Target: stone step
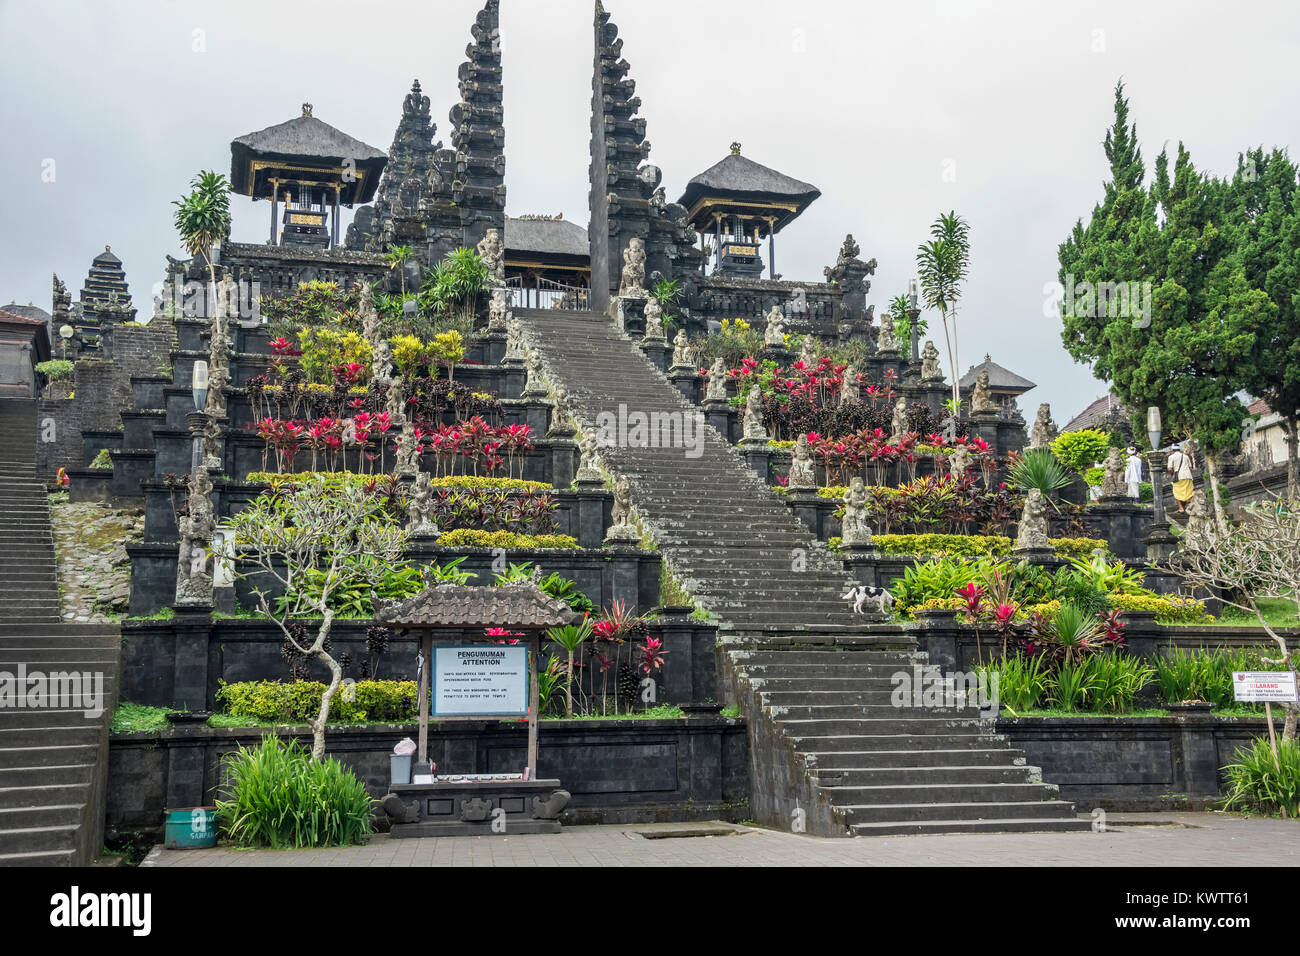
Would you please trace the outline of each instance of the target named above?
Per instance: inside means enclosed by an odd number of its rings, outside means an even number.
[[[0,854],[0,868],[9,867],[69,867],[73,865],[75,856],[74,851],[70,850],[56,850]]]
[[[1005,743],[1005,737],[975,733],[904,733],[799,735],[786,733],[786,737],[796,751],[804,753],[829,754],[841,753],[982,750]]]
[[[894,674],[906,668],[883,663],[877,664],[865,662],[861,664],[846,663],[840,664],[785,664],[774,662],[769,664],[755,664],[745,663],[736,665],[745,676],[752,679],[774,677],[814,678],[818,677],[833,678],[871,677],[891,679]]]
[[[942,783],[901,784],[876,786],[840,785],[821,787],[837,807],[875,807],[883,805],[905,806],[909,807],[962,804],[1011,804],[1041,802],[1056,795],[1056,788],[1041,782],[964,784]]]
[[[838,770],[827,767],[818,762],[815,772],[822,786],[827,786],[835,802],[840,803],[844,788],[898,787],[903,786],[934,787],[938,786],[961,787],[1001,784],[1039,785],[1041,774],[1038,769],[1021,764],[961,766],[938,765],[934,766],[843,769]],[[835,778],[835,784],[826,783],[829,778]]]
[[[859,695],[844,697],[838,694],[823,694],[821,700],[810,700],[808,694],[761,694],[764,706],[772,717],[782,720],[799,719],[824,719],[861,717],[867,719],[882,719],[892,715],[912,716],[979,717],[978,707],[968,706],[947,708],[894,706],[888,694]]]
[[[952,820],[941,820],[876,822],[851,824],[850,829],[854,836],[864,837],[921,834],[981,833],[1076,832],[1090,830],[1091,821],[1074,816],[1057,818],[1007,818]]]
[[[931,768],[951,769],[970,766],[991,767],[1025,766],[1024,752],[1007,747],[994,749],[954,749],[842,751],[805,751],[815,757],[816,773],[851,772],[861,770],[877,772],[888,770],[923,770]]]
[[[94,718],[85,718],[85,725],[47,725],[35,727],[20,727],[0,726],[0,756],[14,750],[38,751],[52,747],[65,747],[88,746],[97,742],[102,734],[101,720]]]
[[[89,780],[95,770],[91,764],[81,763],[74,764],[28,767],[0,767],[0,788],[11,787],[52,786],[75,784]]]
[[[5,808],[0,806],[0,832],[47,827],[56,827],[78,823],[84,808],[83,803],[64,803],[62,804],[50,804],[36,807]]]
[[[0,860],[9,855],[27,854],[50,851],[72,852],[70,848],[75,838],[79,825],[75,822],[57,825],[0,828]]]
[[[13,809],[35,809],[41,807],[55,805],[82,805],[88,800],[90,785],[88,781],[74,784],[45,784],[17,787],[0,787],[0,810]]]
[[[970,820],[1008,820],[1077,819],[1070,803],[1052,800],[1022,800],[1002,802],[979,801],[939,803],[837,804],[847,815],[850,827],[856,824]]]
[[[43,668],[62,668],[82,666],[101,669],[110,664],[116,664],[120,656],[120,650],[110,647],[87,649],[35,649],[21,650],[0,646],[0,668],[11,667],[19,663],[34,665],[38,664]]]
[[[59,726],[65,727],[78,726],[84,721],[90,723],[101,719],[87,717],[83,710],[60,708],[23,708],[7,707],[0,711],[0,728],[13,730]],[[114,683],[106,679],[104,683],[104,692],[107,697]]]

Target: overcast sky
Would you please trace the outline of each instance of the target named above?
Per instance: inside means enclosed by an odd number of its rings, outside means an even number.
[[[962,371],[989,351],[996,361],[1039,383],[1021,405],[1048,401],[1062,423],[1105,389],[1061,350],[1058,319],[1044,316],[1044,285],[1056,279],[1056,246],[1100,197],[1106,170],[1101,147],[1116,78],[1125,78],[1148,166],[1164,142],[1184,141],[1200,167],[1229,172],[1240,149],[1258,144],[1289,146],[1300,125],[1300,87],[1293,74],[1300,43],[1300,6],[1294,3],[1112,2],[848,2],[844,0],[607,0],[643,101],[641,113],[670,199],[738,139],[748,157],[820,187],[823,197],[777,239],[777,266],[786,278],[819,280],[848,231],[879,264],[868,301],[880,308],[915,274],[915,250],[937,213],[955,208],[972,226],[972,272],[960,318]],[[123,260],[137,305],[148,310],[149,288],[161,278],[165,254],[184,255],[171,228],[171,204],[199,168],[229,171],[229,140],[300,115],[301,102],[311,101],[317,117],[386,151],[412,79],[421,79],[443,142],[470,25],[481,4],[473,1],[294,0],[0,0],[1,78],[0,300],[50,306],[50,273],[57,272],[77,298],[91,260],[108,243]],[[560,213],[585,224],[592,51],[591,0],[502,0],[508,214]],[[233,197],[235,239],[261,242],[267,227],[267,205]]]

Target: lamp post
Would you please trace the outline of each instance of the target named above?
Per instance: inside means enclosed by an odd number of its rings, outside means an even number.
[[[197,360],[194,364],[192,375],[192,395],[195,407],[195,411],[186,414],[193,438],[191,475],[197,472],[203,466],[203,434],[207,419],[205,409],[208,392],[209,378],[208,363],[204,360]]]
[[[918,304],[918,281],[914,278],[909,280],[908,287],[908,311],[910,322],[910,361],[919,365],[920,359],[918,322],[920,311]]]
[[[59,335],[61,339],[62,356],[66,361],[68,344],[76,332],[70,324],[63,324],[59,330]]]
[[[1152,479],[1153,491],[1153,522],[1150,531],[1143,541],[1147,547],[1148,560],[1153,562],[1171,556],[1178,541],[1171,533],[1164,512],[1162,478],[1166,463],[1160,452],[1162,432],[1161,412],[1158,407],[1150,406],[1147,413],[1147,435],[1150,448],[1147,457]]]

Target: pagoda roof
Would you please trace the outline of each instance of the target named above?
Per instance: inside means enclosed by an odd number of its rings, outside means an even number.
[[[1036,387],[1035,383],[1012,372],[996,363],[986,354],[984,361],[970,368],[959,380],[959,387],[973,387],[981,371],[987,368],[989,373],[989,386],[991,390],[1010,392],[1018,394]]]
[[[579,224],[558,217],[554,218],[529,216],[520,218],[506,217],[503,241],[507,252],[519,252],[586,257],[590,254],[587,230]]]
[[[777,231],[795,218],[822,194],[818,188],[740,155],[739,144],[733,144],[731,153],[689,181],[678,203],[685,206],[694,223],[698,214],[710,207],[717,209],[724,205],[717,200],[724,200],[737,207],[759,209],[771,205],[767,213],[778,216],[774,227]]]
[[[579,617],[568,604],[548,595],[529,581],[499,587],[452,585],[433,586],[408,599],[397,601],[374,600],[376,621],[397,626],[458,629],[523,628],[538,630],[575,623]]]
[[[269,168],[290,169],[300,174],[304,180],[319,176],[330,182],[339,181],[342,185],[341,201],[348,205],[371,200],[378,184],[379,175],[387,161],[387,153],[360,141],[312,115],[310,104],[304,104],[302,116],[231,140],[231,180],[233,192],[258,198],[268,198],[272,192],[263,171]],[[339,179],[338,173],[349,162],[356,175],[351,180]]]
[[[114,266],[121,266],[122,260],[111,252],[111,247],[106,245],[104,252],[97,255],[92,261],[95,264]]]

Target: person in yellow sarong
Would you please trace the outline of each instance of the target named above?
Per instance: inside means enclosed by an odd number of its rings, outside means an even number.
[[[1186,442],[1172,451],[1167,460],[1167,471],[1174,478],[1172,488],[1174,497],[1177,502],[1180,513],[1186,513],[1186,506],[1193,496],[1194,490],[1194,485],[1191,467],[1191,459],[1186,450]]]

